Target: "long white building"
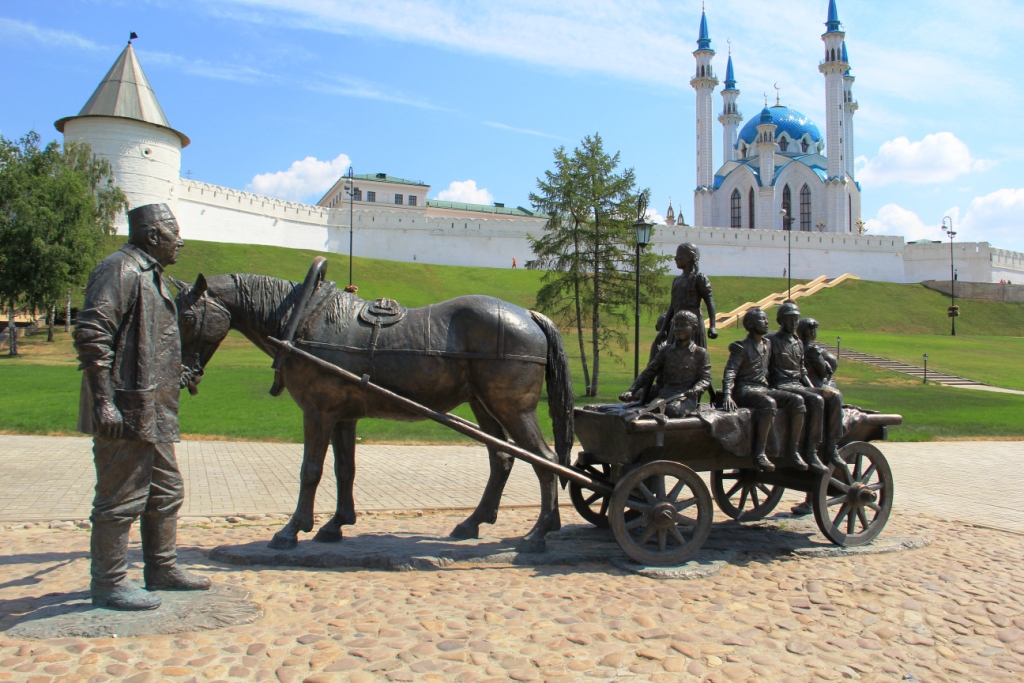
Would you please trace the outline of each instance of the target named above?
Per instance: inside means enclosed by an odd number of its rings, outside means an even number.
[[[184,238],[217,242],[259,244],[348,254],[350,237],[357,256],[452,265],[510,268],[513,258],[521,264],[533,257],[528,237],[542,234],[546,219],[527,208],[469,204],[429,200],[430,185],[382,173],[340,178],[316,205],[287,201],[181,177],[181,154],[190,138],[170,126],[129,42],[80,112],[54,123],[67,141],[87,141],[97,156],[107,159],[131,207],[165,201],[177,216]],[[712,71],[706,18],[702,18],[697,75],[693,82],[698,91],[698,180],[703,183],[695,198],[699,227],[671,224],[658,227],[652,249],[670,255],[680,242],[691,241],[702,248],[702,270],[712,275],[780,276],[792,253],[792,276],[803,279],[852,272],[866,279],[907,282],[949,277],[949,244],[905,244],[902,237],[878,237],[829,227],[825,232],[780,231],[771,221],[764,225],[756,216],[772,213],[785,196],[774,190],[771,209],[755,209],[751,226],[741,223],[718,227],[716,202],[732,196],[730,178],[744,179],[768,177],[761,164],[775,165],[772,177],[785,179],[788,167],[809,169],[820,181],[822,174],[784,149],[757,154],[757,164],[746,163],[750,147],[741,131],[737,156],[711,175],[710,96],[717,81]],[[987,282],[1009,279],[1024,282],[1024,255],[991,248],[987,243],[956,244],[959,279]],[[775,128],[773,146],[806,144],[820,160],[821,137],[805,126],[801,135],[768,107],[772,123],[757,124]],[[727,143],[741,120],[730,66],[722,116]],[[852,138],[844,138],[843,168],[835,171],[847,180],[835,186],[848,204],[852,195]],[[842,225],[859,214],[859,189],[850,214],[840,212],[838,199],[826,206],[843,220],[826,226]],[[821,196],[821,183],[827,186],[833,170],[829,161],[829,175],[811,190]],[[764,186],[751,184],[740,192],[753,191],[759,199]]]

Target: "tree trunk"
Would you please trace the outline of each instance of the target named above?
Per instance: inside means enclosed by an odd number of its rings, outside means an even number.
[[[601,260],[600,255],[600,243],[599,222],[595,215],[594,265],[593,284],[594,284],[592,318],[592,349],[593,369],[592,382],[590,388],[589,396],[594,397],[598,396],[599,386],[600,358],[600,304],[601,300],[600,277]]]
[[[65,322],[65,332],[71,332],[71,291],[70,287],[67,291],[66,301]]]
[[[578,339],[581,356],[581,360],[586,397],[590,395],[590,381],[589,372],[585,347],[585,341],[582,320],[582,310],[580,290],[580,274],[577,270],[574,274],[573,283],[574,287],[575,309],[577,325]],[[579,225],[577,221],[576,228],[576,233],[574,236],[574,245],[575,253],[574,263],[578,264],[580,259],[579,252],[579,240],[578,231]]]
[[[18,355],[17,344],[17,333],[15,321],[15,306],[13,300],[10,302],[8,322],[9,344],[9,355],[13,357]]]
[[[56,308],[55,304],[50,306],[47,317],[48,319],[48,331],[47,342],[54,342],[54,336],[55,314]]]

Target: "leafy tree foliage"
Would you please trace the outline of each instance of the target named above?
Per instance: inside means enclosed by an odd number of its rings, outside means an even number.
[[[52,310],[58,301],[62,301],[70,288],[83,285],[103,253],[104,237],[115,233],[114,220],[128,206],[123,192],[114,185],[109,162],[94,157],[88,145],[81,143],[67,143],[63,148],[55,141],[41,148],[38,134],[31,132],[15,142],[0,136],[0,299],[13,310],[18,307]],[[17,353],[12,343],[11,353]]]
[[[576,327],[587,396],[598,396],[602,351],[613,352],[614,345],[625,348],[628,342],[625,327],[634,306],[636,267],[633,225],[637,195],[634,169],[618,170],[621,155],[606,153],[600,134],[584,137],[579,147],[568,153],[563,146],[554,150],[554,168],[537,180],[538,190],[529,197],[534,206],[549,215],[544,234],[537,238],[531,237],[531,246],[537,258],[526,263],[528,268],[546,270],[537,299],[538,309],[550,315],[563,327]],[[657,309],[664,296],[665,257],[645,253],[641,260],[641,306],[648,310]],[[592,365],[588,363],[586,331],[589,335],[590,358]]]

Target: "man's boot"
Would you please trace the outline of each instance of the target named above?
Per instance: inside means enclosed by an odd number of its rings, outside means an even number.
[[[846,467],[846,463],[839,453],[836,442],[835,440],[827,440],[825,443],[823,455],[829,462],[837,467]]]
[[[754,415],[757,423],[756,440],[754,445],[755,461],[761,470],[767,472],[773,472],[775,467],[766,456],[766,450],[767,438],[774,421],[774,414],[770,414]]]
[[[807,449],[807,454],[805,459],[809,467],[810,471],[820,474],[824,474],[828,472],[828,468],[819,458],[816,451],[816,447],[809,445]]]
[[[786,452],[786,456],[792,466],[797,469],[803,471],[808,470],[808,465],[801,457],[799,451],[805,417],[805,412],[797,412],[791,416],[789,445]]]
[[[209,578],[193,574],[177,566],[176,538],[177,518],[174,516],[161,518],[145,513],[141,518],[141,529],[143,553],[145,563],[144,572],[146,590],[208,590],[212,583]]]
[[[91,569],[92,579],[90,589],[93,606],[103,608],[127,611],[150,610],[158,608],[162,603],[159,597],[147,592],[126,577],[128,541],[130,523],[103,521],[94,521],[91,536]]]

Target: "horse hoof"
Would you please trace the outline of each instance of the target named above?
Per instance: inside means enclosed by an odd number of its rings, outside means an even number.
[[[523,538],[517,543],[516,548],[517,552],[522,553],[543,553],[546,549],[546,543],[544,538]]]
[[[450,534],[450,537],[461,539],[474,539],[479,538],[479,527],[475,525],[470,525],[463,522],[455,527]]]
[[[342,541],[342,533],[338,531],[327,530],[322,527],[313,538],[313,542],[326,543],[336,543]]]
[[[284,536],[276,533],[268,544],[268,547],[272,549],[285,550],[294,549],[297,545],[297,537],[293,536]]]

